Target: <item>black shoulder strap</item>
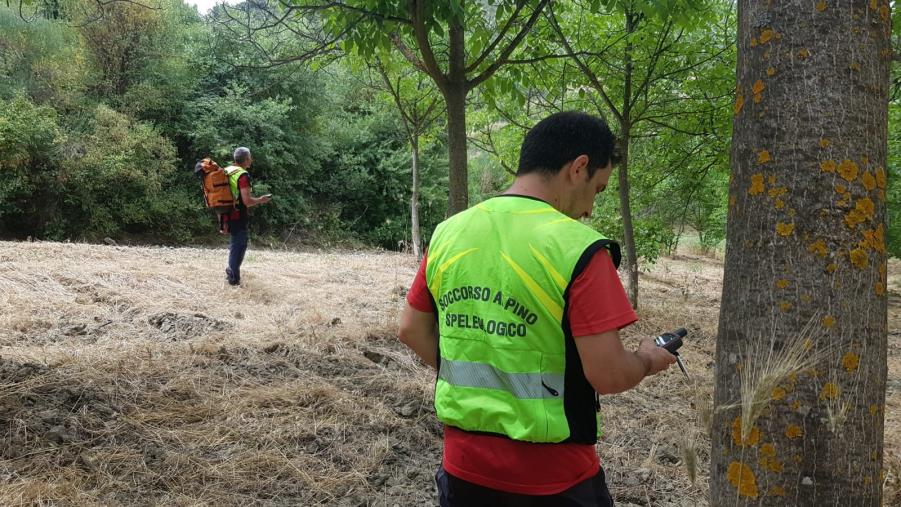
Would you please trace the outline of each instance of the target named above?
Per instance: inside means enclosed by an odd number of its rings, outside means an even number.
[[[570,279],[571,284],[581,273],[585,269],[592,258],[601,248],[606,248],[609,252],[615,268],[619,267],[621,260],[621,251],[620,246],[617,242],[607,239],[601,239],[588,246],[583,252],[576,264]]]

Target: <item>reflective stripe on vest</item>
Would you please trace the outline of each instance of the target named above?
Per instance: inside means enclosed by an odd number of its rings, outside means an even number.
[[[488,364],[442,359],[439,378],[455,386],[494,389],[504,391],[519,399],[530,399],[557,398],[564,389],[564,378],[563,374],[515,373],[505,372]]]

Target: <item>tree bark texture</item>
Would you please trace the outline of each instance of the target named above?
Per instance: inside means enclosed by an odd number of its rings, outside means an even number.
[[[632,95],[633,73],[634,68],[633,59],[633,47],[630,41],[626,46],[624,53],[625,68],[624,83],[624,97],[620,125],[620,143],[622,151],[622,158],[619,170],[619,187],[621,215],[623,222],[623,238],[626,256],[626,267],[628,279],[628,296],[634,310],[638,308],[638,269],[636,248],[630,201],[630,189],[628,177],[629,150],[632,125],[631,120],[633,100]],[[625,27],[626,33],[631,34],[636,31],[638,22],[637,15],[627,8],[625,15],[626,21]]]
[[[739,0],[737,79],[725,271],[716,356],[715,409],[712,439],[711,505],[877,506],[881,504],[887,333],[885,218],[888,92],[891,18],[887,0],[824,0],[773,2]],[[762,393],[759,416],[750,428],[741,428],[742,389],[756,384],[742,379],[742,374],[771,364],[793,343],[802,343],[805,357],[815,363],[785,376]],[[801,332],[808,323],[813,331]]]
[[[419,215],[419,176],[418,172],[419,160],[419,149],[417,135],[411,140],[412,152],[412,175],[411,210],[411,234],[413,246],[413,252],[418,262],[422,259],[422,250],[421,233]]]
[[[623,244],[625,251],[626,269],[628,282],[627,287],[627,295],[633,308],[638,309],[638,269],[634,233],[629,195],[630,190],[628,176],[629,148],[629,127],[624,124],[621,128],[620,140],[621,146],[621,162],[618,169],[619,196],[621,216],[623,223]]]
[[[447,106],[447,121],[449,168],[449,192],[448,215],[453,215],[468,208],[468,180],[466,114],[466,99],[469,89],[466,76],[465,45],[463,19],[454,19],[449,24],[449,48],[448,77],[446,85],[442,90]]]
[[[468,208],[468,178],[467,155],[466,116],[466,100],[467,90],[462,86],[457,86],[450,84],[443,92],[447,107],[448,158],[449,168],[449,190],[448,217]]]

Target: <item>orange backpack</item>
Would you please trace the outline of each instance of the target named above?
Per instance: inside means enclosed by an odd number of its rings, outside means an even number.
[[[235,205],[235,200],[232,194],[230,186],[229,178],[223,169],[210,158],[206,158],[197,164],[195,170],[201,177],[206,206],[215,210],[217,214],[227,213],[233,210]]]

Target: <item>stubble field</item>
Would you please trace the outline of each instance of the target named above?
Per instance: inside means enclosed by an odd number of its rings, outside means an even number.
[[[242,271],[242,288],[231,288],[224,282],[225,249],[178,249],[54,243],[0,242],[0,505],[114,506],[119,505],[229,506],[270,505],[403,506],[436,504],[432,475],[441,458],[441,429],[431,408],[433,375],[396,340],[397,320],[417,264],[409,255],[371,252],[303,253],[250,249]],[[694,407],[704,408],[712,397],[713,356],[722,273],[722,260],[687,253],[662,260],[641,276],[640,322],[623,331],[628,348],[641,338],[680,326],[691,331],[682,355],[698,386],[688,386],[677,369],[647,380],[631,392],[602,398],[605,436],[597,448],[618,506],[705,506],[710,443]],[[889,268],[889,380],[886,406],[885,505],[901,504],[901,265],[893,260]]]

